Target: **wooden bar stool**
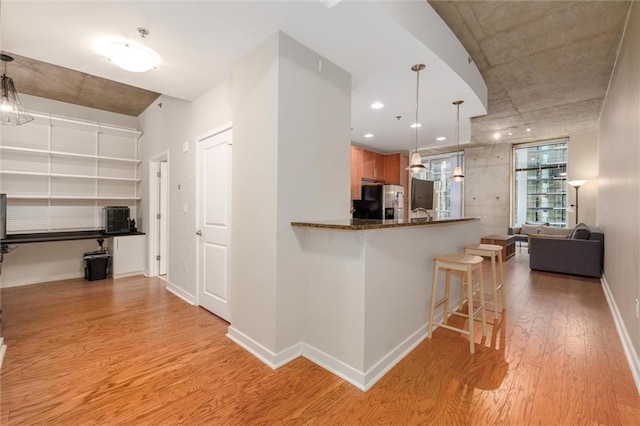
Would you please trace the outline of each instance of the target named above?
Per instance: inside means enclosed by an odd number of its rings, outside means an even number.
[[[465,254],[485,257],[489,257],[491,259],[492,281],[492,288],[486,293],[491,293],[493,297],[493,306],[494,318],[498,319],[499,314],[497,314],[505,309],[504,270],[503,272],[502,251],[502,247],[498,245],[486,244],[478,244],[474,245],[465,246]],[[500,292],[500,303],[498,303],[498,293]],[[499,272],[500,281],[498,283],[497,274]],[[498,266],[496,269],[496,260],[497,259]]]
[[[482,336],[487,336],[482,271],[481,267],[483,259],[478,256],[459,253],[452,253],[438,256],[434,258],[434,272],[431,296],[431,301],[428,328],[428,337],[431,339],[434,322],[435,309],[441,305],[444,305],[443,321],[438,325],[440,326],[469,336],[471,354],[475,352],[474,343],[474,321],[477,314],[481,312]],[[450,279],[452,271],[463,272],[460,299],[462,307],[463,293],[466,284],[468,307],[467,314],[455,311],[452,314],[468,318],[468,330],[452,326],[447,324],[449,312]],[[436,296],[440,271],[445,272],[445,294],[443,299],[436,301]],[[478,280],[480,303],[474,311],[473,303],[474,283],[473,278],[474,271]]]

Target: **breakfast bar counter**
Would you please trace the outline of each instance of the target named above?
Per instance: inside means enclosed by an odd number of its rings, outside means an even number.
[[[461,222],[474,221],[478,219],[474,218],[450,219],[438,219],[415,218],[411,219],[388,220],[366,219],[351,219],[327,221],[307,222],[292,222],[291,226],[327,229],[348,230],[353,231],[364,230],[381,229],[423,226],[430,226],[447,224]]]
[[[435,220],[379,221],[353,219],[330,221],[290,222],[299,246],[298,267],[305,279],[299,285],[304,286],[305,300],[302,307],[306,318],[303,328],[304,356],[364,390],[370,387],[426,337],[433,273],[433,260],[436,255],[452,252],[463,252],[466,245],[480,243],[480,224],[477,218]],[[452,306],[456,306],[459,298],[455,284],[451,296]]]

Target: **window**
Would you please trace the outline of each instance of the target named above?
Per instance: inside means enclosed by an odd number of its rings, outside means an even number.
[[[457,163],[457,153],[451,153],[447,154],[423,157],[423,163],[428,170],[415,177],[434,181],[434,218],[438,219],[455,218],[459,218],[463,216],[463,182],[453,182],[450,177]],[[460,151],[460,164],[463,165],[464,153]]]
[[[568,140],[564,140],[535,145],[521,145],[514,147],[514,187],[513,216],[514,226],[519,226],[526,222],[548,222],[551,226],[566,227],[566,212],[567,208],[566,187],[567,153]]]

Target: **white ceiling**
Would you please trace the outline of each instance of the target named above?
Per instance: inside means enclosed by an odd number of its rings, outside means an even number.
[[[2,50],[186,100],[194,100],[217,84],[230,78],[234,62],[277,31],[282,31],[343,68],[352,74],[352,141],[385,152],[409,150],[414,146],[412,124],[415,116],[415,73],[409,68],[416,63],[427,64],[421,75],[419,148],[455,144],[455,108],[451,103],[459,98],[465,101],[461,108],[461,143],[468,143],[470,136],[469,118],[486,114],[487,96],[486,86],[477,68],[448,27],[424,0],[395,2],[343,1],[329,9],[317,0],[280,2],[262,1],[213,1],[71,2],[49,1],[36,2],[3,0],[1,6],[1,44]],[[135,39],[156,50],[163,60],[156,70],[140,74],[129,73],[115,67],[96,51],[95,44],[102,39],[115,36]],[[137,32],[138,26],[150,30],[150,35],[142,41]],[[373,111],[369,106],[374,101],[382,101],[386,107]],[[447,142],[435,142],[437,136],[446,136]],[[364,133],[373,133],[375,138],[365,139]]]

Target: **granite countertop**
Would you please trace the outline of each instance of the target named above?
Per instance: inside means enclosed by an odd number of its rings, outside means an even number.
[[[401,219],[397,220],[354,219],[337,220],[310,222],[301,222],[297,221],[291,222],[291,226],[298,227],[325,229],[350,230],[355,231],[404,227],[427,226],[478,220],[477,218],[445,219],[436,219],[428,220],[425,218],[418,218],[405,220]]]

